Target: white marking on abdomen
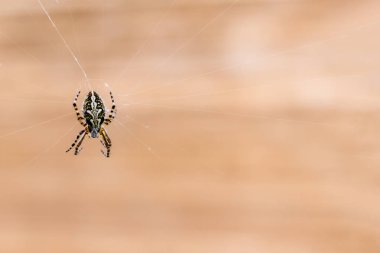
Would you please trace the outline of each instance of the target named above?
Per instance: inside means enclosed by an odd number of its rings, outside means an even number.
[[[96,98],[94,94],[94,91],[92,91],[91,100],[92,101],[91,104],[91,109],[97,108],[96,107],[96,101],[95,103]]]
[[[87,114],[88,113],[94,118],[95,118],[92,112],[93,111],[87,110]]]

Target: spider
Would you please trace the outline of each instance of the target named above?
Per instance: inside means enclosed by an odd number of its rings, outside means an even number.
[[[114,98],[111,91],[110,92],[112,103],[112,108],[107,118],[106,116],[106,109],[103,101],[99,95],[94,91],[90,91],[84,101],[83,106],[82,115],[79,111],[77,104],[78,98],[81,92],[79,91],[74,99],[73,106],[77,116],[77,119],[84,129],[80,131],[75,140],[68,150],[65,152],[68,152],[75,147],[75,155],[78,155],[82,148],[80,147],[84,139],[87,135],[92,138],[98,138],[100,134],[101,139],[100,141],[107,151],[101,150],[101,151],[105,157],[109,157],[111,148],[111,140],[102,124],[109,125],[115,117],[116,109]]]

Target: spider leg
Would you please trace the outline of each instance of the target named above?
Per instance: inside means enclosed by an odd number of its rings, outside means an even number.
[[[103,147],[107,148],[105,142],[104,141],[100,139],[100,141],[103,146]]]
[[[77,136],[75,140],[72,144],[67,150],[66,153],[73,149],[74,147],[77,143],[80,138],[84,133],[86,130],[81,130]]]
[[[76,113],[77,119],[82,126],[86,127],[87,125],[84,121],[83,115],[82,117],[80,113],[80,112],[77,106],[77,102],[81,91],[78,91],[78,92],[73,102],[73,106]]]
[[[80,148],[81,145],[84,139],[88,133],[88,132],[86,129],[85,131],[81,137],[79,142],[78,143],[75,148],[75,152],[74,155],[78,155],[79,153],[82,149],[83,148]]]
[[[110,90],[110,94],[112,103],[112,107],[107,119],[105,119],[104,123],[105,125],[109,125],[115,117],[116,113],[116,106],[114,98],[112,93]]]
[[[101,142],[106,149],[106,153],[104,150],[101,150],[102,154],[106,157],[110,157],[110,153],[111,147],[112,145],[111,140],[108,135],[105,129],[102,127],[100,131],[100,134],[103,140],[101,140]]]

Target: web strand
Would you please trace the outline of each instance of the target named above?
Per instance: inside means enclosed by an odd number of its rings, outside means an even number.
[[[161,67],[166,65],[170,60],[171,59],[182,50],[192,43],[195,39],[201,35],[207,28],[218,20],[222,17],[236,5],[239,1],[240,0],[235,0],[232,2],[220,12],[215,16],[212,18],[187,40],[181,44],[168,55],[162,62],[158,64],[155,68],[157,70]],[[155,90],[155,88],[148,88],[138,91],[139,93],[151,90]],[[147,78],[151,77],[154,73],[155,72],[151,72],[147,75],[146,79]]]
[[[160,160],[162,160],[162,159],[154,150],[137,136],[131,130],[126,127],[124,123],[117,119],[115,119],[118,124],[128,132],[131,136],[135,138],[136,141],[146,148],[146,150],[150,153],[155,157]]]
[[[131,93],[119,95],[120,96],[124,96],[126,97],[138,95],[153,91],[158,90],[165,87],[169,87],[183,82],[194,80],[215,74],[219,73],[238,69],[242,67],[247,67],[253,64],[262,59],[256,59],[251,61],[243,62],[236,64],[231,64],[231,65],[218,68],[202,73],[189,77],[176,80],[153,87],[142,89],[136,91],[132,91]],[[341,38],[349,37],[352,33],[360,31],[365,28],[374,25],[379,24],[378,20],[377,22],[371,22],[358,26],[358,27],[342,33],[343,32],[336,33],[327,38],[322,39],[308,43],[303,44],[300,46],[290,48],[271,54],[267,56],[263,56],[262,58],[266,57],[270,60],[274,59],[299,50],[312,47],[331,41]]]
[[[66,48],[69,52],[72,57],[80,69],[85,79],[86,84],[87,84],[89,89],[92,90],[93,90],[89,81],[88,75],[87,74],[85,70],[81,64],[73,51],[64,37],[60,31],[51,17],[49,13],[41,1],[42,0],[37,0],[41,8],[49,20],[54,29],[64,44]]]
[[[32,128],[46,124],[60,119],[66,117],[67,117],[74,114],[75,113],[68,113],[55,118],[38,123],[31,125],[30,126],[19,129],[5,134],[1,136],[0,135],[0,139],[13,135],[17,134],[24,131],[28,130]]]
[[[195,109],[191,108],[167,105],[163,105],[144,103],[132,103],[128,104],[123,104],[123,106],[142,106],[155,107],[159,108],[172,110],[187,111],[201,113],[229,116],[232,116],[242,118],[252,118],[266,120],[283,121],[281,122],[296,123],[296,124],[303,123],[309,125],[315,125],[327,127],[336,127],[336,126],[322,122],[302,120],[293,119],[285,118],[273,117],[262,115],[234,113],[232,112],[226,112],[216,111],[205,109]]]
[[[141,45],[131,58],[127,61],[126,65],[115,81],[116,83],[120,81],[132,64],[133,63],[135,62],[138,56],[142,54],[148,44],[148,43],[150,40],[151,39],[146,39]],[[155,31],[157,31],[164,20],[166,19],[171,8],[176,4],[177,0],[173,0],[166,11],[165,12],[161,17],[158,22],[156,22],[152,30]]]
[[[32,166],[34,162],[35,162],[43,155],[48,153],[49,152],[63,140],[68,134],[72,132],[75,128],[76,123],[72,125],[72,127],[61,136],[53,143],[45,149],[37,154],[37,155],[25,162],[23,166],[27,166],[30,168],[31,164]]]

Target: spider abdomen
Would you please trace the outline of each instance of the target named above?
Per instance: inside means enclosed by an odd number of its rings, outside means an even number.
[[[92,91],[90,92],[89,92],[84,102],[83,107],[83,113],[84,117],[89,129],[90,134],[91,132],[91,137],[94,138],[98,137],[98,134],[103,123],[105,118],[105,107],[103,102],[99,95],[96,92]]]

